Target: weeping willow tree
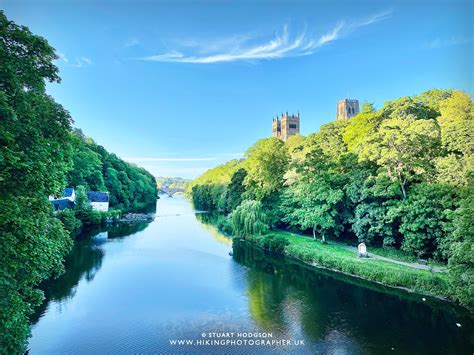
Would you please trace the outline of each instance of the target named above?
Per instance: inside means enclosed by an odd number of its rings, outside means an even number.
[[[247,200],[241,204],[231,213],[229,217],[234,235],[245,237],[245,236],[265,234],[269,230],[268,223],[268,218],[263,210],[261,201]]]

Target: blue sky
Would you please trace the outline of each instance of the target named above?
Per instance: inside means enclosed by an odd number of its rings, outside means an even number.
[[[229,159],[237,158],[257,140],[271,135],[271,118],[285,111],[301,114],[301,128],[304,135],[317,131],[320,125],[334,120],[337,100],[347,97],[372,102],[379,108],[385,101],[435,88],[456,88],[473,93],[473,1],[254,1],[46,1],[0,0],[0,6],[9,18],[47,39],[61,57],[57,62],[62,79],[62,84],[49,85],[48,90],[71,113],[76,125],[110,151],[149,170],[155,175],[193,177]]]

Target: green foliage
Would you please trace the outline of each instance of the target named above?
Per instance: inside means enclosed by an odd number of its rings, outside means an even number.
[[[415,255],[422,258],[427,258],[434,257],[439,260],[445,260],[448,258],[450,245],[452,241],[452,233],[454,229],[453,219],[456,208],[458,199],[455,189],[451,186],[422,183],[414,186],[410,191],[409,197],[400,206],[401,221],[400,232],[405,236],[402,245],[402,250],[411,255]]]
[[[286,246],[289,245],[289,239],[281,235],[269,234],[262,236],[262,247],[267,250],[277,253],[283,253],[285,249]]]
[[[255,198],[261,200],[279,189],[283,186],[283,178],[288,166],[288,153],[284,143],[280,140],[276,138],[269,138],[260,140],[247,150],[246,154],[246,158],[243,165],[247,172],[245,180],[245,184]]]
[[[246,191],[244,184],[244,181],[247,175],[247,171],[241,168],[232,175],[230,183],[228,187],[227,193],[226,210],[231,211],[237,208],[240,204]]]
[[[124,209],[137,207],[156,201],[156,181],[145,170],[126,163],[82,135],[80,131],[72,132],[70,114],[45,93],[46,82],[59,82],[58,70],[52,61],[59,59],[54,50],[44,38],[32,34],[26,27],[17,25],[6,18],[0,10],[0,228],[0,253],[2,259],[0,269],[0,353],[24,353],[29,333],[28,317],[43,298],[43,293],[35,287],[45,279],[59,275],[63,270],[63,258],[71,248],[72,242],[69,233],[79,227],[80,219],[86,224],[100,223],[105,215],[88,209],[80,201],[78,211],[64,211],[54,215],[48,196],[61,194],[65,186],[83,185],[88,189],[110,191],[111,205]]]
[[[86,189],[82,186],[76,186],[76,201],[74,209],[75,217],[76,218],[81,221],[83,225],[87,227],[92,226],[100,225],[106,217],[102,212],[94,210],[91,206],[86,194]]]
[[[474,312],[474,217],[474,185],[472,179],[469,185],[462,191],[461,195],[460,206],[456,211],[454,218],[455,229],[453,233],[453,243],[450,251],[451,253],[448,264],[451,284],[454,296],[459,302],[467,307]]]
[[[96,144],[92,139],[85,137],[80,130],[75,130],[71,135],[71,141],[74,148],[73,163],[72,169],[68,172],[67,181],[68,186],[84,186],[86,190],[101,191],[109,191],[110,207],[116,208],[124,211],[141,209],[156,203],[157,195],[157,184],[155,179],[148,171],[135,165],[126,162],[119,158],[114,154],[107,152],[103,147]]]
[[[239,161],[233,160],[227,163],[207,171],[198,178],[187,184],[186,189],[186,193],[192,197],[195,208],[202,210],[208,210],[219,209],[224,210],[226,206],[227,186],[230,182],[233,175],[239,168]]]
[[[382,247],[391,252],[403,253],[408,258],[428,258],[444,262],[449,259],[451,280],[455,294],[448,294],[466,305],[472,305],[472,240],[469,236],[468,214],[473,212],[461,200],[460,194],[472,187],[474,154],[472,99],[469,94],[454,90],[430,90],[417,96],[401,98],[387,103],[378,111],[370,104],[363,107],[361,113],[352,119],[340,120],[323,125],[318,132],[305,137],[296,135],[283,142],[274,138],[260,140],[247,151],[245,160],[220,166],[207,172],[190,184],[195,204],[204,206],[208,209],[221,209],[230,214],[231,225],[236,226],[234,233],[252,239],[252,233],[259,234],[261,230],[253,231],[244,218],[255,202],[260,201],[259,210],[265,214],[265,225],[295,228],[314,237],[343,239],[352,243],[364,241],[370,246]],[[397,275],[382,275],[381,271],[365,266],[361,276],[374,280],[380,277],[388,282],[426,290],[438,288],[431,282],[443,284],[439,292],[446,294],[445,281],[427,277],[417,282],[415,274],[405,275],[398,270],[389,270]],[[324,263],[331,266],[338,265],[339,270],[346,272],[357,269],[353,261],[346,260],[341,264],[329,255],[324,254]],[[309,254],[290,249],[301,258],[309,258]],[[270,239],[264,238],[263,247],[270,248]]]
[[[202,185],[196,185],[192,187],[192,195],[194,207],[198,209],[207,211],[212,210],[221,210],[225,207],[226,186],[223,184],[206,184]]]
[[[71,234],[75,231],[81,228],[82,224],[80,220],[76,218],[75,213],[72,209],[64,209],[64,210],[57,213],[56,216],[63,224],[64,228]]]
[[[180,177],[156,177],[156,180],[158,188],[162,188],[160,187],[166,186],[170,188],[176,188],[185,189],[187,185],[192,180],[182,178]]]
[[[345,273],[390,286],[408,288],[421,293],[432,294],[444,297],[450,296],[449,280],[446,273],[434,273],[427,270],[421,270],[381,260],[371,260],[358,258],[355,252],[336,244],[322,244],[309,238],[284,232],[273,232],[263,235],[249,237],[245,239],[264,249],[270,249],[271,241],[282,237],[284,241],[276,243],[283,246],[273,250],[313,265]]]
[[[231,235],[233,231],[232,226],[229,220],[230,219],[223,215],[219,215],[217,219],[216,225],[219,231],[220,231],[227,235]]]
[[[268,231],[268,218],[262,208],[261,202],[253,200],[246,200],[241,204],[228,216],[232,227],[233,234],[244,237],[253,235],[257,235],[265,233]]]
[[[472,99],[467,93],[460,91],[454,91],[450,97],[444,100],[439,103],[439,108],[441,116],[439,118],[441,129],[442,140],[443,146],[448,152],[460,155],[472,155],[474,151],[474,140],[472,134],[474,130],[473,108]]]
[[[0,335],[0,353],[22,353],[25,349],[29,331],[28,316],[42,300],[44,294],[34,287],[44,279],[61,273],[63,256],[70,250],[72,242],[59,219],[55,218],[48,197],[64,188],[65,174],[71,165],[71,150],[69,138],[71,119],[68,112],[45,93],[46,81],[59,82],[58,70],[52,62],[58,57],[45,39],[34,35],[25,27],[19,26],[9,20],[0,12],[0,140]]]
[[[400,191],[399,187],[384,175],[372,175],[369,171],[363,172],[359,171],[359,174],[352,176],[350,184],[346,186],[349,199],[354,203],[354,214],[351,220],[352,226],[352,230],[360,243],[362,240],[370,245],[389,247],[399,247],[401,242],[401,237],[398,231],[399,222],[398,217],[397,208],[400,202]]]
[[[316,234],[321,235],[323,240],[330,235],[337,236],[340,231],[341,226],[338,222],[337,205],[341,203],[343,195],[342,191],[331,186],[330,182],[323,179],[316,179],[310,184],[302,182],[296,183],[286,190],[283,196],[282,209],[284,215],[283,220],[293,226],[298,226],[303,230],[311,228],[313,232],[313,237],[316,238]]]
[[[105,185],[102,173],[102,166],[101,156],[92,149],[93,143],[92,141],[87,142],[87,139],[80,130],[75,130],[75,133],[71,134],[71,142],[73,149],[73,168],[68,173],[67,180],[69,186],[77,186],[81,185],[85,187],[89,190],[98,191],[105,191]]]

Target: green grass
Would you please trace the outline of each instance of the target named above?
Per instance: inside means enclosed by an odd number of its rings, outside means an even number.
[[[247,237],[246,240],[254,243],[261,248],[268,249],[269,241],[275,238],[281,239],[283,236],[287,241],[286,245],[282,249],[282,253],[307,263],[345,273],[388,286],[401,287],[409,289],[419,293],[435,295],[446,298],[450,298],[451,293],[449,288],[448,277],[445,273],[434,273],[428,270],[421,270],[381,260],[372,259],[358,258],[355,252],[347,249],[343,245],[333,244],[323,244],[318,240],[314,240],[310,238],[281,231],[274,231],[262,236],[257,236]]]
[[[394,259],[401,261],[408,262],[417,262],[418,258],[404,254],[403,251],[396,249],[387,249],[379,247],[375,247],[371,246],[370,249],[370,253],[376,254],[377,255]]]
[[[381,256],[401,261],[407,262],[411,262],[418,263],[419,258],[407,255],[403,251],[396,249],[388,249],[379,247],[375,247],[371,246],[370,249],[370,253]],[[429,259],[426,263],[431,266],[442,267],[447,267],[446,263],[439,262]]]

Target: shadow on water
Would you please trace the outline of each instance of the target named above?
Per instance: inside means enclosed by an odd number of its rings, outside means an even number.
[[[418,354],[471,354],[474,347],[474,331],[473,320],[466,310],[436,299],[422,300],[422,296],[381,286],[351,277],[324,270],[317,270],[297,261],[268,253],[254,247],[245,242],[235,239],[233,246],[233,258],[239,263],[248,267],[247,280],[250,313],[257,324],[263,329],[278,333],[298,323],[305,338],[310,342],[325,344],[326,348],[318,349],[322,352],[347,351],[379,354],[388,352]],[[462,324],[461,328],[457,327],[456,323]]]
[[[105,252],[101,246],[109,240],[119,240],[147,228],[149,224],[145,223],[129,224],[131,223],[122,223],[110,226],[85,230],[75,237],[74,245],[71,251],[65,259],[65,268],[66,272],[57,278],[44,281],[39,287],[44,291],[45,299],[30,318],[31,324],[36,324],[47,308],[48,304],[52,301],[59,301],[67,300],[74,297],[79,280],[85,279],[87,282],[91,282],[101,267]]]

